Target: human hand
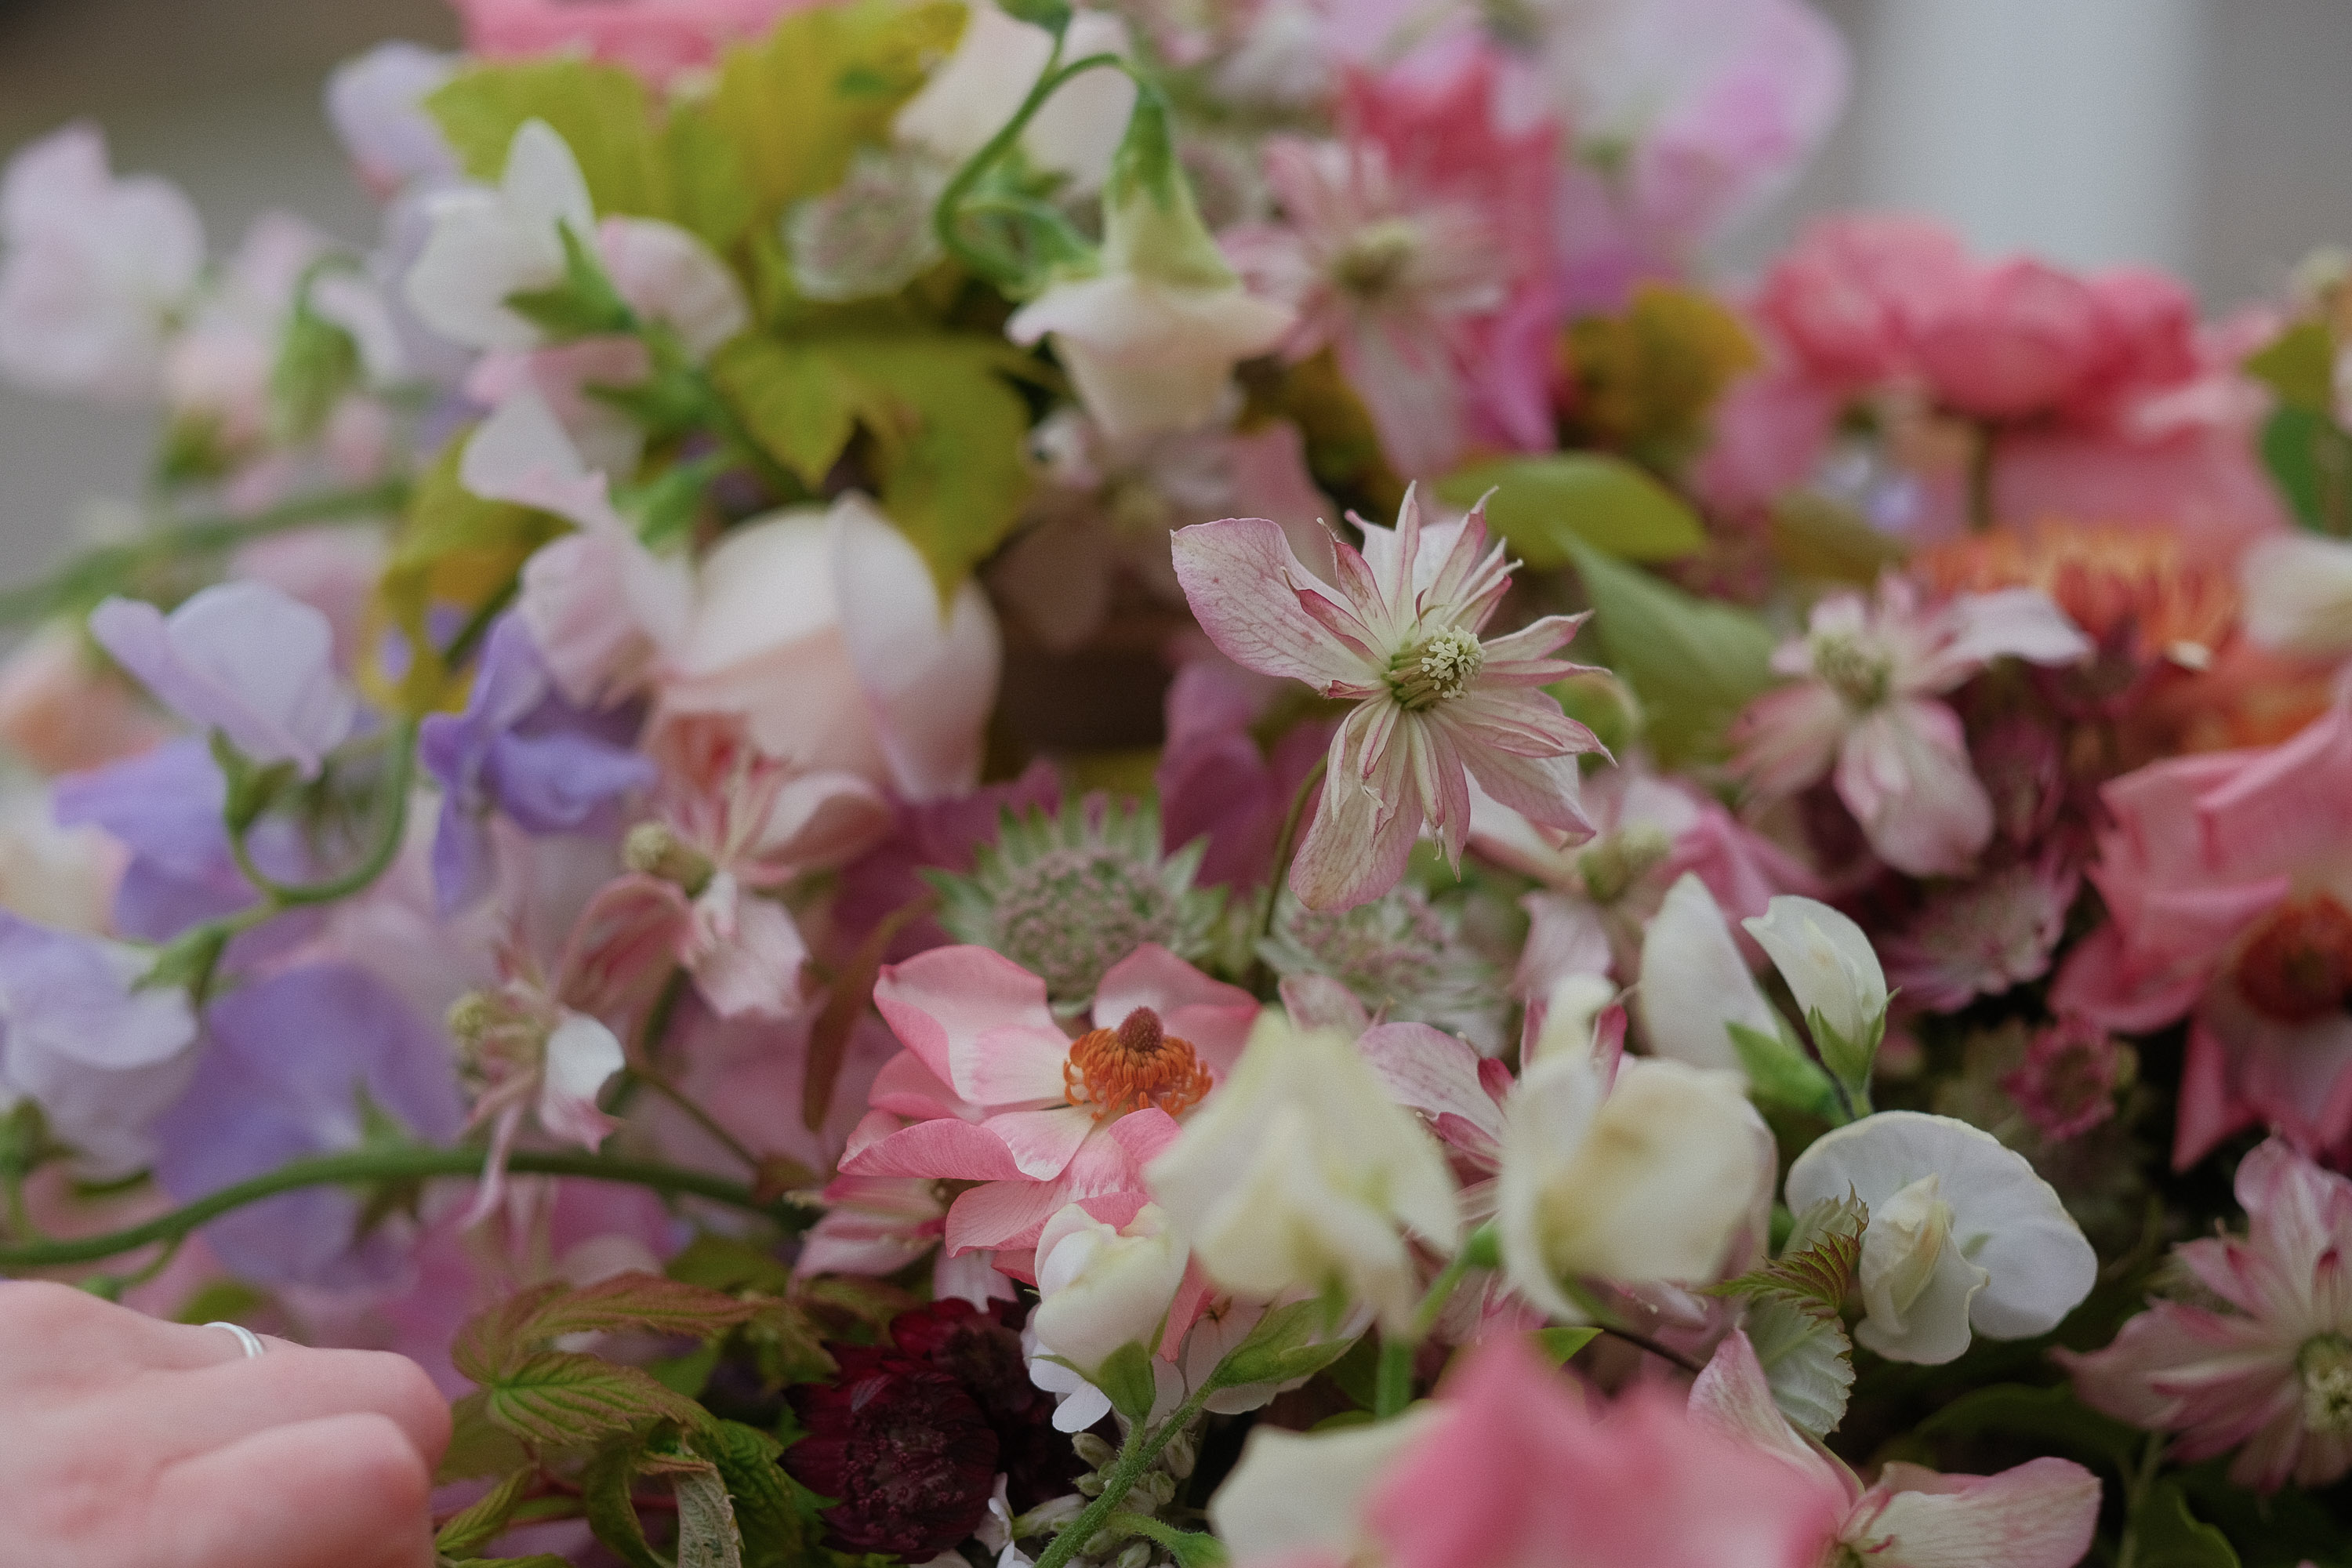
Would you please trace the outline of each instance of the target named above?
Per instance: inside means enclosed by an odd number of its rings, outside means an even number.
[[[428,1505],[432,1472],[449,1437],[449,1413],[430,1381],[412,1361],[386,1352],[314,1350],[271,1339],[262,1358],[249,1359],[228,1331],[158,1321],[58,1283],[0,1281],[0,1568],[428,1568],[432,1561]]]

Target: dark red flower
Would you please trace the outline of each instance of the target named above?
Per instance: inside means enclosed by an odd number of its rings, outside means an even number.
[[[1008,1477],[1008,1500],[1016,1513],[1067,1493],[1086,1465],[1077,1459],[1067,1436],[1053,1428],[1054,1402],[1030,1382],[1016,1327],[1020,1308],[1010,1305],[985,1313],[952,1297],[900,1315],[890,1323],[890,1335],[902,1353],[923,1360],[955,1377],[972,1396],[999,1438],[999,1467]]]
[[[833,1543],[845,1551],[895,1553],[919,1561],[951,1549],[970,1536],[985,1517],[999,1467],[999,1439],[974,1396],[957,1377],[925,1360],[884,1348],[836,1348],[841,1371],[834,1383],[802,1385],[792,1394],[796,1412],[808,1434],[783,1455],[786,1467],[802,1484],[835,1503],[822,1513]]]

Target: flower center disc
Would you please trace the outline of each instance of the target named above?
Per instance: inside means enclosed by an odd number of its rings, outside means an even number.
[[[1097,1121],[1150,1105],[1174,1116],[1200,1102],[1213,1082],[1191,1042],[1166,1033],[1159,1016],[1150,1007],[1136,1008],[1115,1028],[1097,1028],[1074,1041],[1063,1070],[1066,1098],[1073,1106],[1092,1105]]]
[[[2235,969],[2240,992],[2251,1005],[2268,1016],[2287,1024],[2309,1024],[2345,1008],[2352,992],[2352,910],[2326,894],[2285,903],[2266,920],[2242,952]]]

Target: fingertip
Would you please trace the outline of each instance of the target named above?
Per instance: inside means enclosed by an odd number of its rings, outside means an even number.
[[[429,1468],[404,1428],[389,1415],[372,1411],[327,1416],[267,1429],[169,1467],[158,1478],[150,1528],[158,1551],[152,1561],[178,1568],[247,1568],[264,1562],[275,1568],[422,1568],[431,1563]]]

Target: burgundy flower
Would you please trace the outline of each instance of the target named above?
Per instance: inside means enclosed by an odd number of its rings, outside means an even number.
[[[999,1440],[999,1467],[1008,1477],[1008,1501],[1018,1514],[1070,1491],[1072,1482],[1085,1468],[1066,1435],[1052,1427],[1055,1402],[1030,1381],[1016,1327],[1004,1320],[1021,1310],[1011,1303],[983,1313],[963,1300],[950,1298],[898,1316],[889,1328],[898,1350],[954,1376],[975,1401]]]
[[[969,1538],[985,1516],[998,1470],[999,1441],[973,1396],[955,1376],[925,1360],[883,1349],[850,1347],[835,1350],[841,1371],[833,1384],[806,1385],[794,1391],[793,1403],[808,1435],[785,1452],[785,1466],[801,1483],[835,1503],[822,1512],[833,1545],[853,1552],[889,1552],[922,1562]]]

